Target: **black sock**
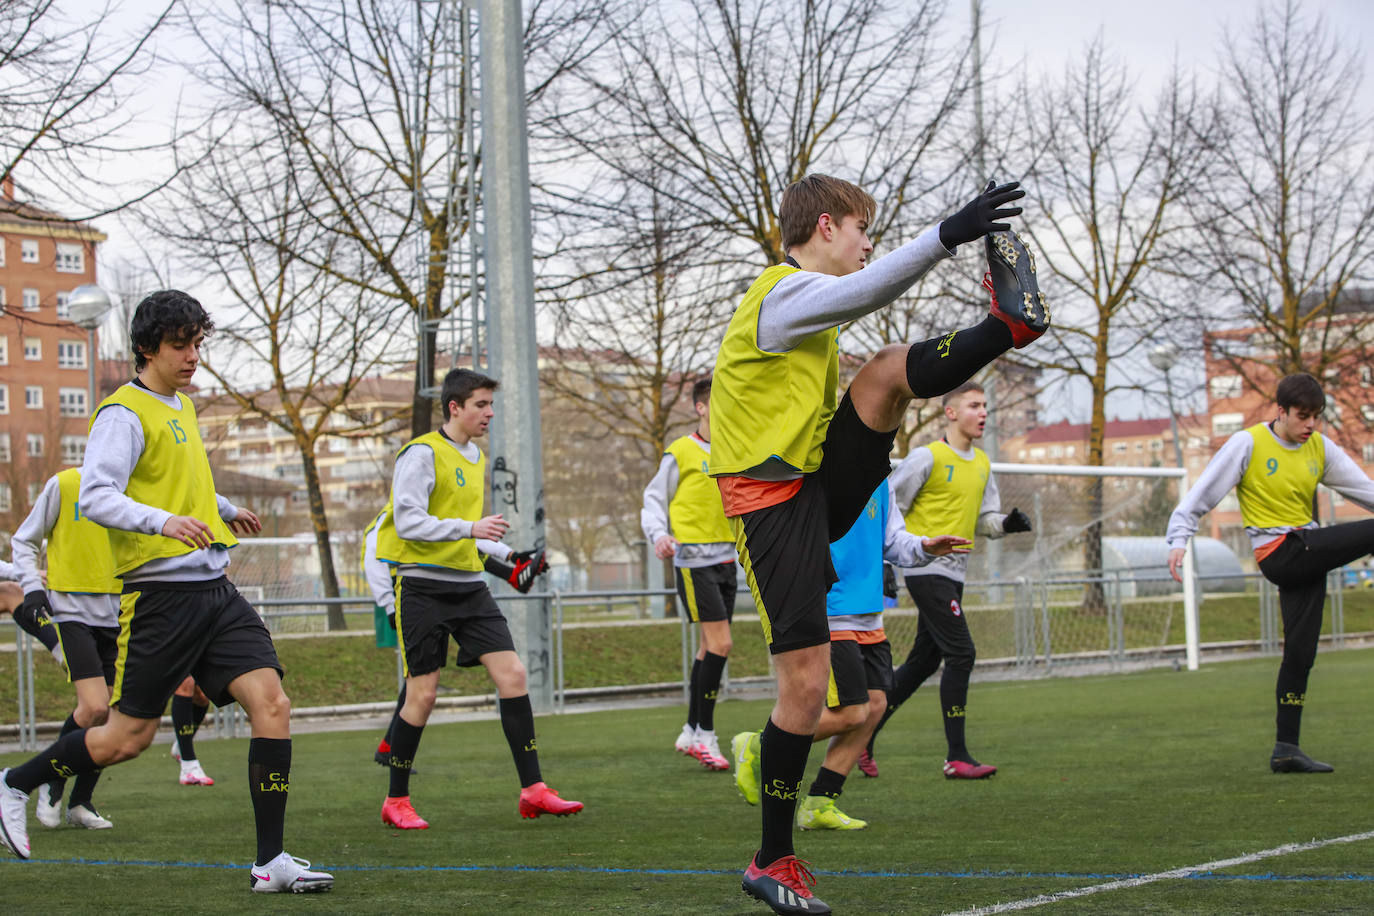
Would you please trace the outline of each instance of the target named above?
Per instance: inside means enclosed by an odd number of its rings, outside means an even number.
[[[59,802],[64,794],[66,783],[65,779],[58,778],[49,781],[50,789],[50,798],[53,803]],[[64,722],[59,734],[59,738],[81,728],[72,713],[67,718]]]
[[[84,806],[94,811],[92,796],[94,789],[100,778],[103,769],[98,768],[89,772],[78,774],[73,783],[73,788],[68,803],[68,809],[78,806]]]
[[[698,726],[699,716],[700,675],[702,664],[702,659],[694,659],[690,674],[689,687],[689,706],[686,724],[694,729]]]
[[[55,626],[48,617],[38,618],[34,611],[21,605],[13,610],[13,619],[23,630],[38,640],[51,652],[60,643]]]
[[[499,709],[502,726],[512,753],[522,788],[542,781],[538,757],[532,708],[529,698],[527,694],[517,697],[499,699]]]
[[[24,763],[9,770],[5,781],[9,786],[25,793],[31,793],[41,785],[56,778],[69,778],[98,769],[86,748],[85,739],[86,729],[78,728],[59,737],[55,742],[42,752]]]
[[[1276,688],[1276,741],[1295,745],[1299,744],[1301,720],[1305,699],[1306,677],[1297,677],[1280,667]]]
[[[257,841],[257,856],[255,864],[260,866],[268,863],[283,851],[284,820],[289,788],[289,774],[292,752],[292,739],[252,738],[249,745],[248,760],[250,795],[254,812]]]
[[[399,691],[396,705],[386,733],[378,748],[383,754],[390,753],[390,746],[393,739],[395,726],[401,715],[401,711],[405,704],[407,692],[405,682],[403,682]]]
[[[398,715],[394,717],[391,743],[389,797],[405,797],[409,795],[409,781],[414,758],[418,749],[424,726],[414,726]]]
[[[947,745],[947,760],[959,760],[970,763],[975,762],[968,752],[965,742],[965,715],[970,671],[958,664],[950,665],[951,660],[947,659],[940,685],[940,700]]]
[[[193,697],[192,702],[192,722],[197,732],[202,725],[208,713],[209,707],[208,703],[203,705],[196,702]]]
[[[930,398],[948,393],[975,375],[984,367],[1014,345],[1010,330],[1002,321],[990,315],[979,324],[947,335],[912,344],[907,355],[907,382],[916,398]]]
[[[170,713],[180,756],[183,761],[197,760],[194,746],[194,737],[197,727],[194,719],[192,698],[174,694],[171,701]]]
[[[814,736],[793,734],[777,727],[770,718],[760,737],[760,752],[762,839],[756,862],[763,868],[784,856],[793,854],[792,832],[796,806],[810,750]]]
[[[723,670],[728,658],[708,652],[701,663],[701,672],[698,687],[700,694],[698,705],[698,725],[701,730],[714,731],[714,712]]]
[[[816,778],[808,791],[808,795],[815,796],[825,796],[831,798],[837,798],[841,795],[846,776],[822,766],[819,770]]]

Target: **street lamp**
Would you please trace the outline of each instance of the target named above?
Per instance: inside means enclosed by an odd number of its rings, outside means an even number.
[[[75,288],[68,297],[68,319],[88,331],[88,415],[93,412],[96,404],[95,353],[95,331],[112,307],[110,297],[101,287],[91,284],[85,284]]]
[[[1177,362],[1179,354],[1178,348],[1172,344],[1159,344],[1151,350],[1148,357],[1151,364],[1164,373],[1166,400],[1170,417],[1173,444],[1177,467],[1184,467],[1183,454],[1179,436],[1177,416],[1173,401],[1170,371]]]
[[[1196,647],[1199,641],[1197,604],[1200,598],[1200,590],[1197,586],[1195,548],[1191,538],[1185,549],[1182,573],[1183,582],[1184,620],[1188,647],[1186,653],[1187,666],[1189,670],[1196,670],[1199,662]],[[1166,400],[1170,417],[1171,430],[1177,467],[1184,470],[1182,447],[1179,438],[1177,415],[1173,401],[1170,371],[1177,362],[1179,355],[1178,348],[1169,342],[1153,347],[1148,356],[1150,363],[1164,374]],[[1180,479],[1180,497],[1187,484],[1186,469],[1185,476]]]

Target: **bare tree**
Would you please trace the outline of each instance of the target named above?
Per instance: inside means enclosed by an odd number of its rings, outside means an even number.
[[[1219,162],[1189,201],[1198,226],[1195,269],[1216,305],[1210,327],[1248,328],[1248,332],[1212,337],[1214,355],[1227,361],[1247,387],[1271,396],[1274,376],[1308,370],[1320,378],[1372,363],[1374,352],[1368,321],[1346,313],[1346,304],[1360,305],[1354,286],[1370,282],[1374,253],[1374,123],[1360,95],[1360,55],[1333,33],[1322,18],[1306,16],[1300,3],[1291,0],[1262,7],[1246,34],[1227,34],[1220,60],[1224,131],[1216,143]]]

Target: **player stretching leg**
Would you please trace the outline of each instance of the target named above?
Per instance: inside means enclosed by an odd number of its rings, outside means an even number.
[[[852,183],[812,174],[784,191],[779,216],[787,262],[767,268],[746,292],[727,329],[716,361],[713,390],[711,474],[716,477],[777,672],[778,699],[759,740],[762,842],[744,874],[743,889],[780,913],[828,913],[831,909],[812,894],[813,877],[792,849],[793,818],[810,747],[824,706],[831,652],[824,595],[835,580],[828,545],[845,534],[889,471],[889,452],[907,405],[913,397],[934,397],[954,389],[1010,347],[1028,345],[1049,325],[1026,250],[1009,232],[987,246],[996,297],[991,315],[979,325],[919,343],[885,347],[861,368],[838,405],[838,326],[891,303],[956,246],[1008,228],[997,221],[1021,213],[1019,208],[998,209],[1024,195],[1014,183],[990,188],[951,217],[867,267],[872,248],[866,232],[876,207],[873,198]]]
[[[692,399],[699,420],[696,431],[669,444],[658,470],[644,491],[641,526],[659,559],[673,558],[677,592],[690,618],[700,629],[700,645],[691,670],[687,721],[674,745],[677,751],[694,757],[710,770],[729,770],[729,761],[721,754],[714,728],[714,710],[723,671],[732,647],[731,625],[737,588],[734,539],[722,508],[719,488],[709,476],[710,428],[709,402],[712,380],[708,377],[693,384]]]
[[[409,771],[436,697],[440,669],[446,664],[449,637],[459,643],[457,666],[485,666],[498,691],[500,716],[522,786],[519,805],[521,817],[574,814],[582,809],[582,802],[563,800],[542,781],[524,666],[516,652],[506,620],[483,580],[478,538],[493,551],[506,551],[503,559],[543,564],[537,552],[513,552],[497,542],[509,528],[500,515],[481,517],[487,485],[486,458],[473,439],[487,433],[497,381],[470,370],[454,369],[445,377],[441,391],[445,419],[440,429],[412,440],[398,453],[393,476],[391,510],[378,527],[377,556],[399,571],[397,629],[405,660],[406,700],[391,737],[390,788],[382,809],[382,822],[405,830],[429,827],[410,802]]]
[[[1200,519],[1235,487],[1242,515],[1261,573],[1278,587],[1285,643],[1276,685],[1276,737],[1269,764],[1273,772],[1332,773],[1333,766],[1310,759],[1298,745],[1309,672],[1315,660],[1324,609],[1327,573],[1374,551],[1374,519],[1317,528],[1313,515],[1314,493],[1319,482],[1366,509],[1374,512],[1374,483],[1336,443],[1315,430],[1327,401],[1318,380],[1304,372],[1283,377],[1276,388],[1277,418],[1231,435],[1169,518],[1167,533],[1170,571],[1177,581],[1188,543]]]
[[[80,469],[68,468],[50,478],[11,542],[15,563],[21,572],[26,606],[34,619],[50,619],[57,628],[68,677],[77,695],[77,707],[62,725],[61,735],[106,722],[117,653],[120,582],[115,576],[107,531],[82,514],[79,503]],[[101,771],[97,770],[76,777],[68,803],[67,822],[90,829],[106,829],[114,825],[96,811],[91,797]],[[54,779],[39,787],[35,816],[47,828],[60,826],[65,779]],[[47,542],[47,588],[38,570],[38,557],[45,538]]]
[[[225,576],[235,531],[245,534],[261,530],[257,516],[217,496],[192,402],[180,390],[192,383],[204,339],[214,324],[199,302],[182,291],[166,290],[148,295],[136,308],[130,332],[138,377],[103,401],[94,417],[81,474],[80,504],[83,514],[107,529],[117,575],[123,579],[118,655],[109,718],[104,725],[73,731],[27,762],[0,774],[0,840],[21,859],[30,855],[25,812],[26,795],[54,777],[80,775],[136,757],[153,742],[166,703],[189,673],[219,706],[236,699],[246,710],[253,730],[248,752],[249,787],[257,838],[257,855],[249,877],[253,892],[301,892],[329,890],[334,878],[285,853],[282,841],[291,762],[290,703],[282,689],[280,664],[262,619]]]
[[[991,475],[986,454],[972,444],[983,435],[987,417],[987,400],[981,385],[969,381],[942,399],[947,429],[942,439],[912,451],[894,470],[891,481],[897,505],[903,511],[908,531],[951,531],[968,540],[968,545],[919,569],[905,569],[907,588],[919,612],[917,635],[905,663],[894,672],[887,710],[878,727],[879,731],[903,703],[944,663],[940,686],[940,707],[947,743],[943,771],[947,779],[983,779],[995,774],[997,767],[979,763],[966,749],[965,730],[968,689],[976,652],[962,604],[968,558],[976,534],[996,539],[1006,534],[1031,530],[1029,519],[1017,509],[1002,515],[996,481]],[[877,731],[859,763],[865,775],[878,775],[873,749]]]

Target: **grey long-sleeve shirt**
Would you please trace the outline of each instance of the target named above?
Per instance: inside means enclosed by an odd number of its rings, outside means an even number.
[[[60,484],[57,476],[49,478],[30,512],[13,536],[12,547],[15,564],[21,575],[21,584],[25,593],[44,589],[37,561],[43,541],[50,533],[58,520],[61,504]],[[60,622],[78,622],[95,627],[118,627],[119,594],[83,594],[49,590],[48,594],[53,619]]]
[[[656,473],[643,491],[643,503],[640,516],[641,528],[651,545],[660,538],[671,534],[670,506],[679,485],[679,473],[676,459],[670,454],[665,454]],[[696,544],[680,544],[672,559],[676,568],[699,568],[736,560],[735,544],[728,541]],[[697,443],[709,454],[711,445],[693,434]]]
[[[82,467],[82,480],[79,498],[84,515],[107,528],[157,535],[173,514],[167,510],[137,502],[125,493],[129,479],[145,448],[141,421],[132,410],[118,404],[107,406],[99,412],[92,426]],[[125,584],[138,581],[206,581],[220,578],[229,566],[229,551],[221,546],[207,549],[201,548],[173,557],[155,559],[123,574]],[[217,494],[217,507],[222,520],[231,521],[238,516],[238,507]],[[128,383],[144,396],[155,398],[173,409],[180,409],[180,402],[175,396],[165,397],[132,383]]]
[[[18,567],[12,563],[4,561],[0,561],[0,580],[7,580],[18,581],[22,578],[22,574]]]
[[[1170,517],[1165,535],[1169,549],[1186,548],[1189,539],[1196,533],[1200,518],[1213,509],[1240,481],[1246,472],[1255,442],[1248,431],[1243,430],[1232,435],[1213,457],[1198,480],[1183,498]],[[1374,512],[1374,483],[1345,451],[1330,438],[1324,437],[1325,462],[1320,482],[1366,509]],[[1259,549],[1295,528],[1291,527],[1261,528],[1246,526],[1253,549]],[[1281,440],[1267,425],[1262,429],[1282,448],[1294,452],[1303,446]],[[1317,527],[1315,522],[1303,527]]]
[[[473,538],[472,527],[478,519],[442,518],[428,514],[429,501],[436,484],[433,449],[428,444],[418,444],[406,449],[397,460],[393,472],[392,496],[393,502],[393,519],[398,536],[407,540],[436,542]],[[398,571],[404,576],[459,582],[481,581],[482,571],[450,570],[412,564],[401,564]],[[477,539],[478,550],[503,561],[509,558],[512,548],[500,542]],[[472,440],[462,446],[445,438],[445,444],[459,452],[467,461],[475,463],[480,459],[480,449]]]
[[[912,451],[892,472],[890,483],[894,499],[902,517],[908,511],[929,477],[934,465],[934,455],[928,447],[923,446]],[[975,530],[978,534],[991,539],[998,539],[1006,535],[1003,524],[1007,516],[1000,509],[1000,497],[995,478],[989,475],[983,494]],[[941,575],[961,583],[966,580],[969,551],[962,550],[930,559],[929,563],[920,567],[905,567],[899,570],[904,576]],[[962,459],[973,460],[974,450],[961,451],[950,446]],[[952,532],[924,532],[925,536],[932,537]]]

